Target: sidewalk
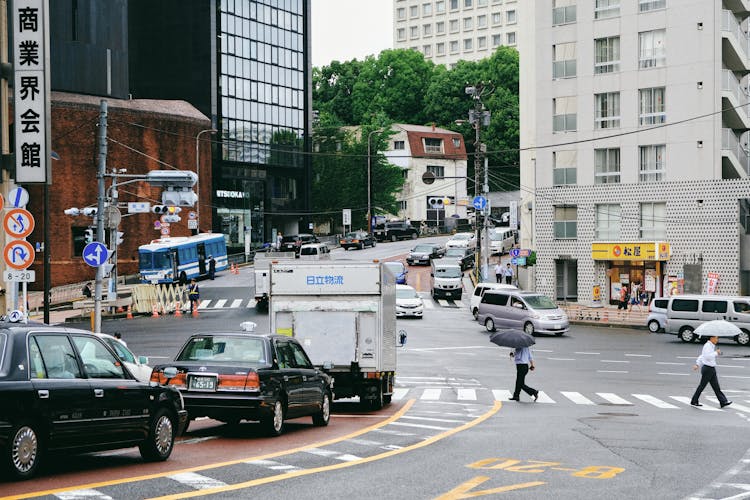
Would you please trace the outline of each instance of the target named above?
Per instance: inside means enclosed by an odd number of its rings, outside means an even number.
[[[570,324],[577,324],[597,326],[606,326],[631,327],[641,329],[647,329],[646,320],[649,314],[647,306],[642,306],[642,310],[639,310],[637,306],[631,311],[619,309],[615,306],[609,305],[605,305],[601,307],[591,307],[583,304],[575,303],[558,303],[561,309],[565,311],[569,318]]]

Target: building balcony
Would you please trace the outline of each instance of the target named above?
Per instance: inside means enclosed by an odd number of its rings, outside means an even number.
[[[729,9],[736,14],[743,16],[747,15],[750,11],[750,0],[724,0],[724,5]]]
[[[722,143],[721,147],[722,159],[722,178],[726,179],[747,177],[750,172],[750,152],[746,143],[747,137],[742,141],[736,131],[729,128],[722,128]]]
[[[750,118],[747,113],[747,106],[750,101],[745,87],[735,73],[729,70],[722,70],[722,75],[721,79],[723,119],[724,123],[730,128],[735,129],[750,129]]]
[[[750,39],[743,29],[732,11],[724,9],[722,12],[721,22],[722,38],[722,57],[724,62],[727,67],[735,71],[750,71],[750,61],[748,57],[750,54]]]

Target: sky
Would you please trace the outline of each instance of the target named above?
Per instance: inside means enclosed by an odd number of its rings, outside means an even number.
[[[347,61],[355,58],[362,60],[368,55],[376,55],[382,50],[392,48],[393,26],[393,0],[312,0],[312,58],[313,66],[320,67],[329,64],[332,60]]]

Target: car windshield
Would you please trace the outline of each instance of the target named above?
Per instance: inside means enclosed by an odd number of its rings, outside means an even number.
[[[404,266],[402,263],[398,262],[386,262],[385,264],[386,268],[390,271],[395,275],[400,275],[404,270]]]
[[[298,238],[297,234],[292,236],[285,236],[282,238],[282,242],[296,242]]]
[[[317,255],[318,253],[318,247],[307,247],[303,246],[301,249],[301,255]]]
[[[362,237],[363,236],[359,234],[361,233],[354,232],[350,232],[346,234],[347,239],[348,238],[354,238],[354,239]]]
[[[405,299],[418,298],[418,296],[416,292],[413,288],[401,288],[397,289],[397,298]]]
[[[464,250],[462,249],[447,249],[445,255],[447,257],[463,257],[464,255]]]
[[[459,278],[463,275],[459,267],[454,267],[436,267],[434,273],[435,277],[444,278]]]
[[[415,252],[422,253],[431,253],[433,248],[431,245],[418,245],[411,251]]]
[[[268,357],[265,351],[265,341],[260,338],[247,338],[232,336],[215,336],[201,336],[192,338],[177,356],[176,361],[193,361],[226,363],[230,362],[246,364],[267,364]]]
[[[524,299],[530,307],[537,310],[542,309],[557,309],[557,305],[549,298],[547,296],[539,295],[531,295],[523,297]]]
[[[455,234],[452,239],[455,240],[467,240],[471,239],[472,235],[467,233],[458,233],[460,234]]]
[[[502,233],[493,232],[491,233],[490,234],[490,239],[493,241],[500,241],[504,239]]]

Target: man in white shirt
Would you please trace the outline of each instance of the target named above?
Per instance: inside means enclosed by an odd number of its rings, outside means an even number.
[[[526,385],[525,380],[526,376],[531,369],[532,372],[535,368],[532,354],[530,348],[526,347],[519,347],[515,349],[515,352],[509,353],[513,356],[517,371],[516,382],[513,396],[508,399],[515,401],[520,401],[520,394],[522,390],[532,397],[534,401],[537,401],[538,395],[538,390]]]
[[[501,283],[504,275],[504,270],[500,261],[499,260],[497,264],[495,267],[496,283]]]
[[[703,406],[699,402],[699,398],[706,385],[710,384],[722,408],[732,404],[726,397],[720,388],[716,371],[716,358],[722,352],[715,347],[718,340],[718,336],[712,336],[703,346],[701,354],[697,359],[693,369],[696,370],[700,367],[701,371],[701,380],[691,400],[691,405],[696,406]]]
[[[512,284],[512,281],[514,273],[510,263],[508,263],[504,271],[505,279],[506,284]]]

